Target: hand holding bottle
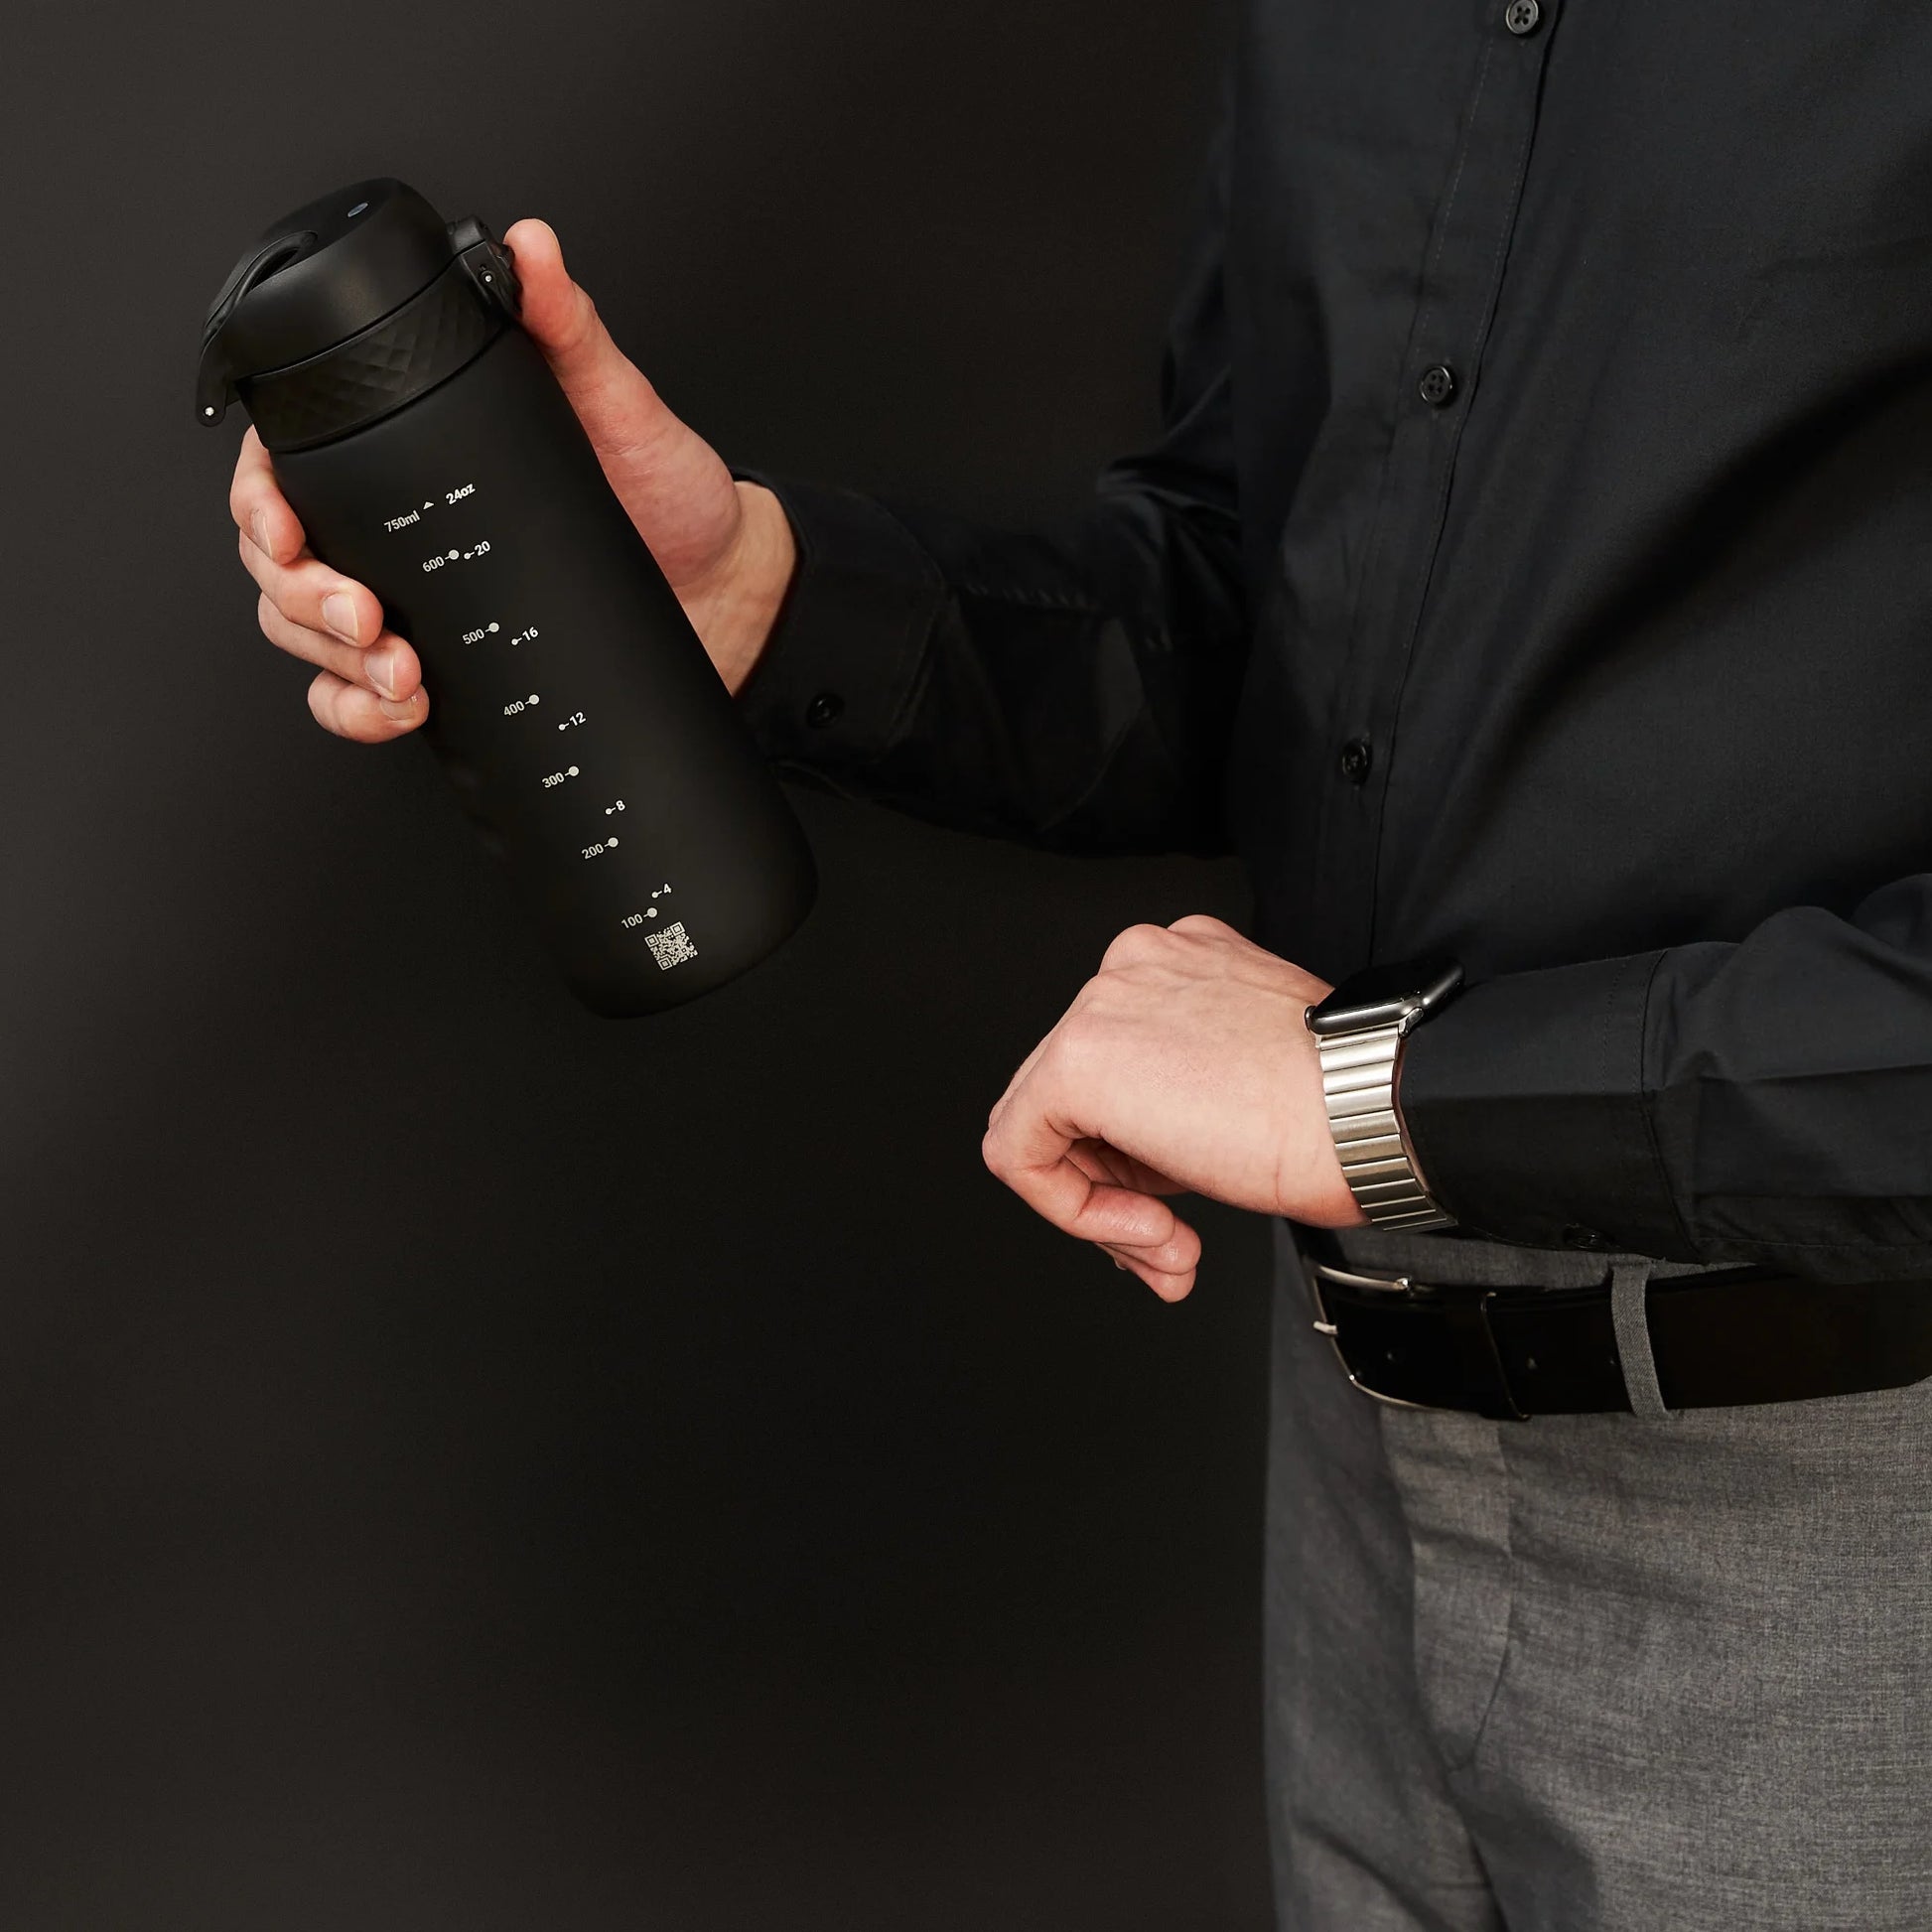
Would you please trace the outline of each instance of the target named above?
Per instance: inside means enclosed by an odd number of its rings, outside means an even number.
[[[318,667],[309,696],[317,720],[341,736],[380,743],[428,724],[427,739],[489,851],[501,861],[572,990],[593,1011],[615,1017],[658,1013],[728,983],[780,945],[809,911],[816,881],[809,846],[770,767],[731,701],[766,644],[796,556],[783,508],[768,491],[741,484],[615,346],[543,223],[521,222],[503,245],[473,215],[450,221],[409,185],[385,176],[347,185],[274,221],[238,260],[205,321],[194,393],[197,421],[213,429],[238,405],[253,422],[231,489],[242,559],[261,588],[260,622],[272,641]]]
[[[609,482],[654,556],[727,687],[736,693],[758,661],[789,583],[796,558],[789,524],[776,498],[759,485],[734,482],[719,455],[674,414],[612,340],[588,295],[569,278],[555,233],[542,221],[525,219],[506,232],[522,288],[521,324],[542,350],[591,439]],[[252,427],[243,442],[229,494],[243,563],[260,588],[259,624],[272,643],[319,668],[308,698],[317,721],[339,736],[366,743],[383,743],[416,728],[429,713],[420,664],[410,644],[388,628],[374,593],[309,554],[300,521],[277,486],[268,455]]]

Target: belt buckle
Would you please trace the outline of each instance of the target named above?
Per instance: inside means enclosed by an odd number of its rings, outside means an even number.
[[[1314,1309],[1313,1328],[1328,1339],[1349,1382],[1356,1390],[1387,1407],[1478,1414],[1499,1420],[1528,1420],[1509,1385],[1488,1324],[1487,1310],[1495,1298],[1494,1290],[1422,1283],[1407,1275],[1381,1275],[1310,1260],[1304,1270]],[[1427,1401],[1379,1387],[1367,1347],[1349,1345],[1379,1338],[1347,1333],[1348,1321],[1335,1319],[1320,1290],[1324,1281],[1336,1287],[1387,1297],[1407,1305],[1421,1304],[1441,1312],[1443,1360],[1435,1364],[1446,1391],[1453,1385],[1464,1401]]]

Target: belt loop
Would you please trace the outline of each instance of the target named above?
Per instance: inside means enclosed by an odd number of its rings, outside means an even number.
[[[1632,1413],[1643,1420],[1657,1421],[1667,1419],[1671,1413],[1664,1404],[1656,1369],[1647,1316],[1648,1284],[1654,1263],[1647,1259],[1613,1264],[1611,1275],[1611,1312],[1620,1365]]]

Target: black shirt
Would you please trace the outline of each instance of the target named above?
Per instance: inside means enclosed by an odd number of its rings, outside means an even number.
[[[965,827],[1076,849],[1239,849],[1253,873],[1260,941],[1326,977],[1441,949],[1462,960],[1472,986],[1411,1042],[1401,1099],[1428,1180],[1463,1224],[1515,1241],[1610,1246],[1692,1261],[1766,1261],[1833,1278],[1932,1275],[1932,8],[1808,0],[1391,0],[1372,8],[1252,0],[1166,367],[1163,441],[1106,472],[1075,535],[1010,533],[779,480],[802,548],[798,581],[745,704],[769,751],[852,791]]]

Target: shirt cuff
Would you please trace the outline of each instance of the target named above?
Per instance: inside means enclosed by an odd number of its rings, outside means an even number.
[[[832,776],[858,775],[881,759],[897,740],[909,713],[929,637],[946,597],[945,586],[935,563],[898,520],[881,505],[850,490],[736,471],[735,475],[776,494],[790,521],[798,553],[791,586],[759,661],[739,693],[740,713],[768,758]]]
[[[1599,1247],[1675,1260],[1699,1260],[1682,1224],[1651,1127],[1644,1076],[1649,987],[1663,952],[1507,975],[1468,987],[1437,1017],[1423,1021],[1404,1044],[1398,1103],[1423,1177],[1432,1194],[1460,1224],[1498,1239],[1538,1246]]]

